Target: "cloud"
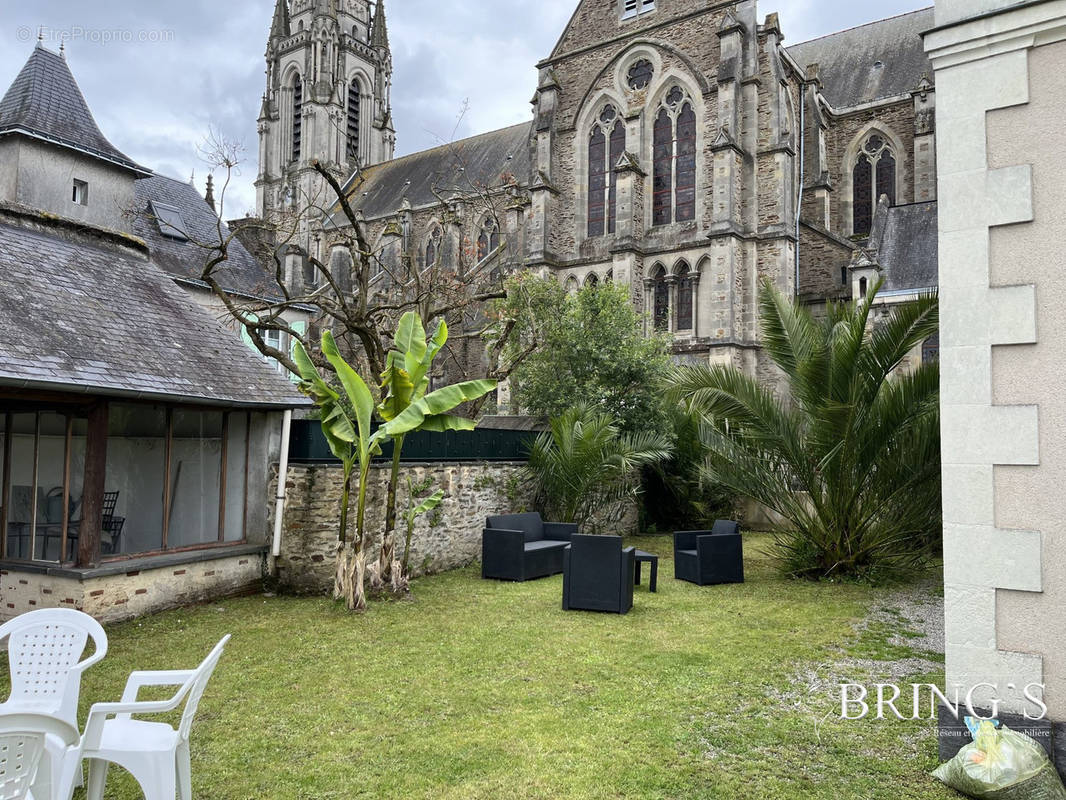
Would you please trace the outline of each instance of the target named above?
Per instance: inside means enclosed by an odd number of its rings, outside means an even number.
[[[68,60],[103,132],[116,146],[143,165],[184,180],[195,171],[202,192],[207,169],[197,150],[213,126],[227,138],[243,141],[245,162],[230,192],[226,215],[237,216],[254,208],[258,150],[256,122],[265,85],[263,56],[275,0],[171,0],[154,4],[136,0],[37,0],[33,4],[8,1],[0,28],[0,89],[11,82],[32,51],[39,25],[46,27],[46,45],[55,49],[66,35]],[[528,120],[536,79],[535,64],[549,54],[576,6],[576,0],[460,0],[386,0],[395,71],[392,96],[399,154],[420,150],[445,141]],[[884,0],[873,7],[848,0],[779,0],[762,4],[760,14],[778,10],[788,44],[930,4],[921,0]]]

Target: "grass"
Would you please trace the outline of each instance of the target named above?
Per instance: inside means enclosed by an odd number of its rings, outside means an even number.
[[[761,554],[765,539],[748,539],[747,584],[702,588],[673,580],[669,539],[649,536],[631,543],[661,555],[658,594],[647,593],[647,566],[630,615],[622,616],[561,611],[561,576],[522,584],[482,581],[475,567],[417,581],[410,601],[374,604],[365,616],[351,616],[329,600],[257,596],[162,614],[109,628],[110,654],[83,679],[82,703],[118,698],[129,670],[192,667],[227,631],[234,636],[203,701],[193,736],[194,796],[212,800],[366,798],[790,798],[930,799],[954,797],[927,775],[935,765],[935,722],[841,721],[831,696],[797,690],[795,675],[812,671],[826,674],[853,650],[860,657],[900,657],[907,649],[888,644],[888,627],[857,633],[857,624],[884,594],[864,586],[811,584],[781,579]],[[112,769],[107,797],[140,797],[129,776]],[[878,676],[852,675],[857,682]]]

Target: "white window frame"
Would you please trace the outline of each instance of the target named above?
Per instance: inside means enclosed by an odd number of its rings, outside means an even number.
[[[88,200],[89,184],[85,181],[76,179],[73,181],[72,196],[72,202],[79,205],[88,206]]]
[[[283,332],[276,329],[261,329],[260,334],[265,343],[279,351],[284,352],[282,347],[283,339]],[[265,356],[262,356],[272,368],[282,374],[288,374],[288,370],[277,359]]]
[[[631,19],[656,10],[655,0],[622,0],[622,20]]]

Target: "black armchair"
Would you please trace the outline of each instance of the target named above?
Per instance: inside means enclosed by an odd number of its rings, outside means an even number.
[[[521,581],[557,574],[563,571],[563,553],[571,538],[577,531],[577,524],[544,522],[538,512],[521,514],[503,515],[488,517],[486,527],[483,532],[482,553],[482,578]]]
[[[625,614],[632,608],[633,599],[635,556],[635,547],[622,548],[622,538],[617,536],[574,535],[564,554],[563,610],[577,609],[610,612]]]
[[[695,583],[701,586],[726,583],[740,583],[744,582],[742,538],[739,525],[736,521],[717,520],[711,531],[683,531],[674,533],[674,556],[675,578]]]

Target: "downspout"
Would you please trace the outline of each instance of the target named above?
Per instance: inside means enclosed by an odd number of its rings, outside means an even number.
[[[805,116],[806,94],[806,82],[801,80],[799,136],[799,180],[795,228],[796,232],[795,253],[795,295],[798,299],[800,292],[800,221],[804,191],[805,171]]]
[[[289,449],[292,415],[292,409],[284,411],[282,427],[281,444],[277,489],[276,494],[276,511],[274,529],[272,554],[276,559],[280,554],[283,519],[285,505]]]

